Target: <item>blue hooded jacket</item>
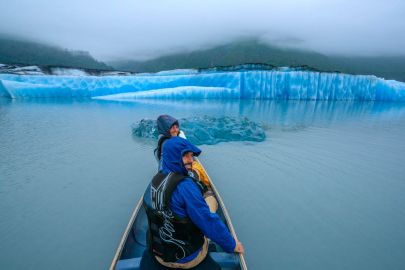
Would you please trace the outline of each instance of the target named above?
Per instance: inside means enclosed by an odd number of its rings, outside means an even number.
[[[181,217],[189,217],[194,224],[202,231],[204,235],[221,246],[227,252],[232,253],[236,244],[234,239],[225,225],[216,213],[211,213],[208,206],[203,197],[200,190],[190,177],[187,177],[179,183],[173,192],[170,204],[171,210],[177,215]],[[172,137],[166,141],[163,147],[162,160],[162,172],[165,173],[175,172],[187,175],[187,171],[182,162],[182,156],[188,152],[193,152],[196,157],[201,153],[201,150],[182,137]],[[177,262],[180,263],[185,263],[190,261],[196,257],[200,251],[200,250]]]
[[[183,155],[188,152],[193,152],[195,156],[200,156],[201,150],[185,139],[177,136],[168,139],[163,145],[162,154],[162,161],[161,170],[163,173],[176,172],[187,175],[187,169],[184,167],[182,159]]]

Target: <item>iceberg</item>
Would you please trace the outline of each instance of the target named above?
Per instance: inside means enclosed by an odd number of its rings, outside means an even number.
[[[50,70],[53,75],[60,75],[77,76],[87,76],[89,75],[86,71],[79,69],[66,68],[58,67],[51,67]]]
[[[291,68],[275,68],[273,69],[244,69],[226,70],[214,69],[206,70],[180,70],[168,71],[152,74],[93,76],[86,76],[82,73],[76,72],[76,76],[68,75],[32,75],[0,74],[0,95],[12,98],[68,98],[83,97],[110,100],[151,99],[245,99],[270,100],[339,100],[362,101],[405,101],[405,83],[391,80],[386,80],[370,75],[356,75]],[[58,70],[59,74],[67,74]]]
[[[178,120],[181,124],[181,128],[187,135],[189,140],[193,143],[199,145],[205,144],[208,145],[213,145],[221,142],[242,141],[263,142],[266,138],[265,129],[259,124],[245,117],[222,117],[203,116],[199,117],[182,118]],[[152,138],[154,142],[158,137],[158,133],[156,120],[142,119],[142,120],[132,125],[132,132],[133,136],[141,138]]]
[[[163,75],[180,75],[197,74],[198,72],[198,70],[194,69],[174,69],[176,70],[159,71],[161,72],[154,73],[154,74],[162,76]]]

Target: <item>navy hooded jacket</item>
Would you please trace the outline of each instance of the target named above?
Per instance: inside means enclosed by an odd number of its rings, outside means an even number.
[[[207,237],[221,246],[227,252],[233,252],[236,244],[234,239],[225,225],[216,213],[211,213],[209,208],[202,195],[200,190],[191,178],[187,177],[179,183],[173,192],[171,200],[169,205],[172,211],[177,215],[181,217],[188,217],[203,233]],[[182,162],[182,156],[187,152],[193,152],[196,157],[201,153],[201,150],[182,137],[172,137],[166,141],[163,147],[162,160],[162,172],[165,173],[175,172],[187,175],[187,171]],[[183,259],[177,262],[182,263],[189,262],[197,256],[200,250]]]
[[[170,130],[172,126],[176,124],[179,127],[179,123],[177,119],[169,115],[160,115],[157,119],[157,127],[159,134],[158,140],[158,144],[154,152],[155,157],[159,163],[158,170],[160,170],[161,166],[161,162],[160,162],[162,154],[162,149],[163,145],[167,139],[171,137]]]
[[[163,135],[164,136],[170,137],[170,133],[169,131],[171,127],[175,124],[176,124],[179,126],[178,120],[175,118],[169,115],[160,115],[157,119],[157,126],[159,134]]]

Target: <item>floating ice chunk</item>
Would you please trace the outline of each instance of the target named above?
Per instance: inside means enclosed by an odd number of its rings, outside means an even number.
[[[66,68],[57,67],[53,67],[51,68],[50,69],[52,74],[55,75],[73,76],[88,76],[89,74],[83,70],[78,69]]]
[[[32,75],[40,75],[44,74],[40,67],[36,66],[20,66],[16,65],[0,64],[0,75],[4,74],[18,74],[23,75],[27,74]]]
[[[42,70],[37,66],[26,66],[22,67],[17,67],[12,70],[16,71],[29,71],[42,72]]]
[[[103,71],[99,73],[103,76],[128,76],[133,74],[131,72],[121,71]]]
[[[237,141],[255,141],[257,142],[264,141],[266,137],[265,131],[261,125],[252,121],[245,117],[218,117],[205,116],[201,117],[196,117],[179,119],[180,127],[186,134],[188,139],[196,145],[206,144],[210,145],[222,142]],[[142,120],[132,126],[133,135],[137,137],[157,139],[158,133],[155,120],[142,119]]]
[[[43,75],[44,73],[40,67],[36,66],[24,66],[12,65],[0,64],[0,73],[12,74],[27,75]]]
[[[184,75],[197,74],[198,72],[198,70],[194,69],[174,69],[176,70],[171,70],[161,71],[153,74],[156,75],[162,76],[167,75]]]

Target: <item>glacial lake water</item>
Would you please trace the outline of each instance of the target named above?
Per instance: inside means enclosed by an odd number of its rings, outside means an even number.
[[[194,116],[244,116],[265,126],[267,139],[263,142],[226,142],[215,145],[201,145],[203,152],[201,159],[219,190],[231,215],[236,231],[246,250],[246,258],[250,269],[276,269],[280,270],[317,269],[405,269],[405,104],[369,102],[255,101],[168,101],[118,102],[83,100],[12,100],[0,98],[0,269],[108,269],[133,208],[156,170],[156,163],[151,153],[156,143],[149,139],[133,138],[130,125],[144,118],[154,119],[160,114],[167,113],[179,118]]]

